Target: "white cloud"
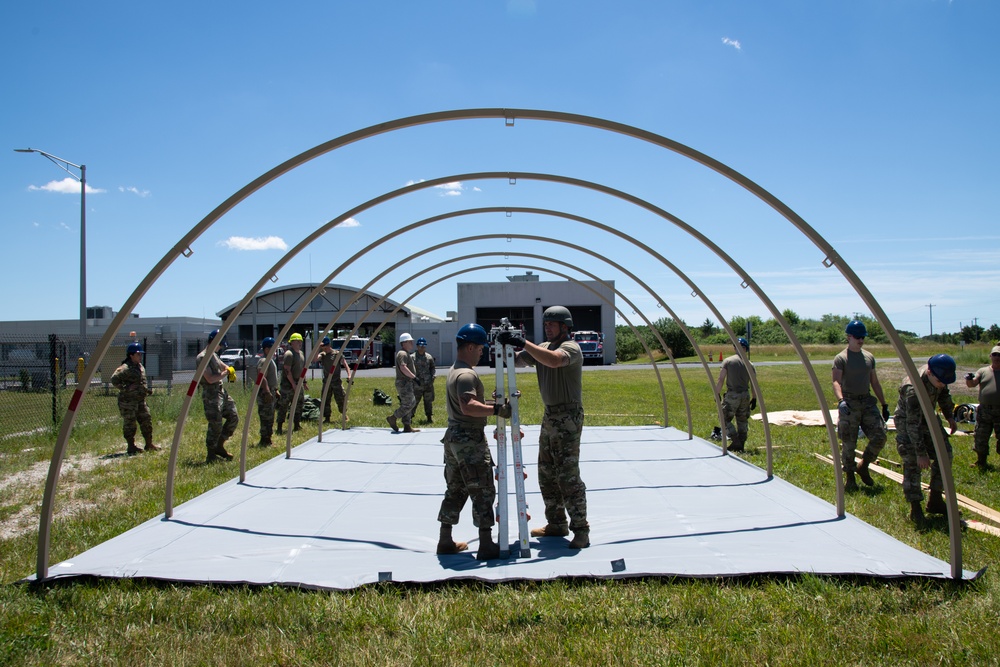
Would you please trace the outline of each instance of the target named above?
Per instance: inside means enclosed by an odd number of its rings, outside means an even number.
[[[482,190],[477,186],[473,186],[473,188],[472,188],[474,192],[482,192]]]
[[[448,183],[442,184],[433,187],[442,191],[441,196],[460,196],[465,188],[461,182],[452,182]]]
[[[131,186],[128,187],[120,186],[118,188],[119,192],[126,193],[131,193],[143,198],[147,197],[151,194],[149,190],[139,190],[138,188]]]
[[[741,44],[738,40],[734,40],[727,37],[723,37],[722,40],[723,43],[729,46],[731,46],[737,50],[742,50]]]
[[[337,228],[347,228],[360,227],[361,223],[352,217],[345,220],[341,222],[337,225]]]
[[[288,246],[282,238],[276,236],[249,238],[251,237],[244,237],[234,236],[218,243],[231,250],[247,251],[268,250],[287,250]]]
[[[29,186],[29,191],[43,191],[70,194],[80,194],[80,185],[78,181],[70,177],[66,177],[60,181],[52,181],[42,186]],[[104,189],[92,188],[89,184],[86,190],[87,194],[94,194],[107,192]]]
[[[61,222],[58,225],[59,228],[64,229],[68,231],[72,231],[70,227],[66,224]]]

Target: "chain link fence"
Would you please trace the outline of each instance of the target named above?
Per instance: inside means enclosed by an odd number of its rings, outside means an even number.
[[[79,336],[49,336],[5,334],[0,342],[0,440],[58,429],[72,395],[78,387],[77,379],[83,372],[98,341],[97,336],[80,341]],[[92,379],[84,408],[77,418],[77,423],[118,419],[117,392],[110,383],[114,370],[125,361],[127,345],[136,341],[142,344],[145,352],[143,361],[150,389],[169,394],[174,390],[175,375],[174,366],[175,346],[172,341],[121,336],[116,338]]]

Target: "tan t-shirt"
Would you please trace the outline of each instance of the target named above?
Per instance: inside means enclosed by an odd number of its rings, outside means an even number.
[[[548,406],[577,403],[582,405],[582,376],[583,354],[578,344],[573,340],[566,340],[556,347],[549,342],[541,343],[540,347],[563,350],[569,355],[570,359],[569,365],[556,368],[550,368],[542,364],[537,363],[533,357],[525,351],[519,353],[521,359],[528,365],[536,367],[540,393],[544,405]]]
[[[487,417],[477,417],[464,415],[461,408],[461,398],[466,395],[470,395],[479,401],[484,403],[484,386],[475,369],[463,361],[456,361],[450,370],[446,381],[447,409],[449,426],[459,426],[465,428],[484,428],[488,421]]]
[[[857,352],[853,352],[846,348],[834,358],[834,367],[842,371],[841,386],[843,392],[850,394],[868,394],[870,390],[870,383],[871,373],[875,368],[875,358],[871,353],[863,349]]]
[[[979,381],[979,404],[994,407],[1000,407],[1000,392],[998,392],[996,373],[990,366],[979,369],[976,373],[976,377]]]

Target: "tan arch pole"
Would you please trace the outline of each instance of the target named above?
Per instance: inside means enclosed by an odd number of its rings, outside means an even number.
[[[50,530],[55,492],[69,436],[92,377],[126,318],[149,288],[180,255],[189,256],[191,243],[234,206],[271,181],[314,158],[349,144],[381,134],[419,125],[457,120],[495,118],[503,118],[506,126],[513,127],[517,118],[569,123],[615,132],[657,145],[689,158],[723,175],[763,200],[795,226],[827,254],[824,265],[837,267],[878,319],[909,374],[917,378],[917,369],[907,354],[905,346],[884,311],[864,284],[844,260],[837,255],[829,244],[792,210],[766,190],[738,172],[698,151],[662,136],[623,124],[588,116],[540,110],[491,108],[448,111],[407,117],[349,133],[305,151],[268,171],[228,198],[185,235],[156,265],[122,306],[95,350],[91,366],[87,367],[69,404],[57,439],[47,477],[40,516],[36,574],[39,580],[47,578]],[[948,507],[952,573],[954,578],[961,578],[961,536],[957,530],[958,512],[952,475],[943,435],[932,431],[932,437],[939,460],[944,463],[942,470]],[[933,421],[933,407],[925,391],[919,386],[917,392],[925,420]],[[842,481],[838,479],[838,513],[842,515]],[[835,469],[839,469],[839,457],[834,455]]]

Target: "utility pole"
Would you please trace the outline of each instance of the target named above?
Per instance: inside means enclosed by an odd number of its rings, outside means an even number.
[[[929,307],[930,323],[930,336],[933,336],[933,321],[932,310],[935,304],[927,304],[928,309]]]

